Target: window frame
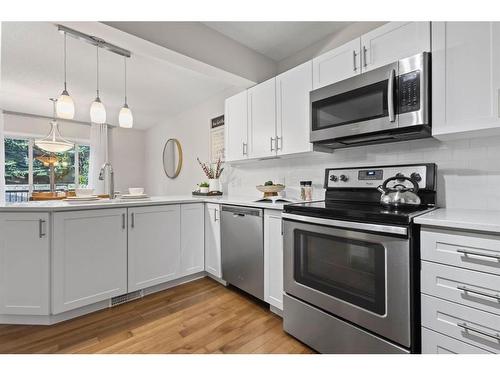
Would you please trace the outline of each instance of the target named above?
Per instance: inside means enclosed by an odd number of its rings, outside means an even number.
[[[34,188],[33,165],[34,155],[33,151],[35,144],[35,139],[37,138],[31,135],[27,135],[12,133],[13,134],[8,133],[4,134],[4,139],[23,140],[28,141],[28,185],[29,195],[33,194]],[[79,187],[79,179],[80,175],[79,166],[79,146],[88,146],[90,149],[90,141],[78,140],[72,140],[75,146],[74,159],[74,181],[75,187]],[[6,184],[6,188],[11,185]]]

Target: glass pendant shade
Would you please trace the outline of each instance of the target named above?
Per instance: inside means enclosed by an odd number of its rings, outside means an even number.
[[[99,97],[96,97],[95,101],[92,104],[90,110],[90,114],[91,122],[94,123],[98,124],[102,124],[106,123],[106,111],[104,106]]]
[[[119,126],[125,128],[132,128],[133,126],[133,116],[131,111],[127,104],[125,104],[121,109],[119,113]]]
[[[57,100],[56,109],[57,117],[64,119],[70,119],[70,120],[74,118],[75,110],[74,100],[70,97],[68,91],[64,90]]]
[[[51,123],[51,130],[47,137],[39,140],[35,140],[35,145],[41,149],[48,152],[53,153],[58,153],[67,151],[73,148],[74,144],[68,141],[64,138],[60,134],[57,122],[54,119]]]

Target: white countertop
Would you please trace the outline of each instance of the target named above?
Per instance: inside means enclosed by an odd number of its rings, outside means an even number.
[[[258,198],[248,197],[227,196],[215,197],[194,197],[190,195],[185,195],[181,196],[155,196],[148,199],[135,200],[119,199],[112,200],[106,199],[86,203],[80,202],[69,203],[69,202],[60,200],[56,201],[39,201],[16,203],[6,203],[0,204],[0,212],[45,212],[68,211],[109,208],[117,208],[171,204],[204,202],[245,206],[281,210],[283,209],[284,203],[279,203],[275,204],[262,202],[254,202]]]
[[[500,233],[500,211],[481,210],[469,209],[449,209],[441,208],[415,218],[414,222],[418,224],[429,226],[436,226],[448,228],[460,229],[474,231],[478,231]]]

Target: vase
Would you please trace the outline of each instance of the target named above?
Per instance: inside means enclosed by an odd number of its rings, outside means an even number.
[[[209,179],[209,191],[212,192],[219,192],[221,188],[220,181],[219,179]]]

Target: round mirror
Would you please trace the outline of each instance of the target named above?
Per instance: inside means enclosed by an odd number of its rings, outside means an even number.
[[[165,173],[169,178],[176,178],[179,174],[181,170],[182,166],[183,159],[182,148],[180,143],[176,138],[168,139],[164,147],[163,154],[163,165]]]

